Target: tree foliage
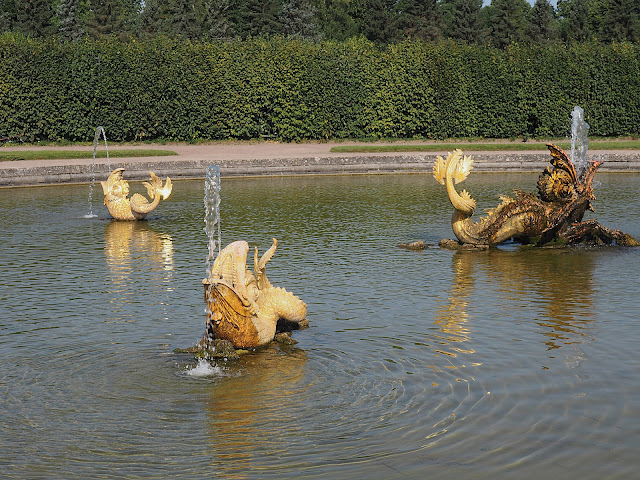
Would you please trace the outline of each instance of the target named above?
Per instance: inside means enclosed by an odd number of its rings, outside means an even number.
[[[591,38],[591,33],[588,10],[588,4],[589,0],[558,0],[558,9],[561,16],[564,20],[562,26],[562,32],[565,40],[583,42]]]
[[[548,0],[537,0],[526,16],[525,36],[527,40],[536,43],[542,43],[556,39],[557,35],[557,29],[554,24],[555,16],[553,7]]]
[[[75,40],[85,34],[95,39],[112,37],[145,39],[156,36],[197,40],[220,39],[230,40],[281,35],[308,40],[346,40],[352,38],[364,37],[380,46],[410,40],[439,41],[451,39],[467,43],[485,43],[504,48],[511,44],[521,42],[535,43],[552,41],[579,42],[600,41],[605,42],[640,41],[640,0],[558,0],[555,9],[549,0],[537,0],[531,6],[528,0],[493,0],[487,5],[481,0],[0,0],[0,32],[18,32],[34,38],[44,38],[57,33],[62,40]]]
[[[92,37],[98,39],[113,36],[128,36],[135,32],[135,16],[137,9],[137,4],[136,0],[89,0],[89,6],[86,18],[86,33]]]
[[[61,1],[56,11],[56,16],[58,20],[58,27],[57,32],[61,39],[69,41],[74,41],[80,39],[84,34],[83,15],[87,13],[83,11],[82,5],[80,0],[61,0]]]
[[[45,37],[54,33],[53,19],[54,15],[54,11],[51,0],[3,0],[0,4],[0,27],[27,35],[32,35],[35,37]]]
[[[480,14],[482,7],[482,0],[442,0],[441,4],[441,8],[443,19],[443,36],[469,43],[477,43],[483,36],[483,26],[481,20]]]
[[[528,12],[529,6],[526,0],[494,0],[488,8],[490,38],[493,44],[502,48],[512,43],[525,40],[525,14]]]
[[[309,139],[401,137],[408,138],[526,137],[545,138],[569,135],[571,107],[582,105],[594,136],[638,135],[640,112],[640,45],[627,43],[544,44],[520,44],[501,48],[450,41],[434,42],[410,41],[380,47],[365,39],[315,42],[281,38],[202,42],[162,37],[141,41],[96,40],[84,39],[73,42],[30,39],[20,34],[0,34],[0,122],[6,135],[22,135],[28,140],[92,140],[96,125],[104,125],[113,141],[154,139],[193,140],[270,138],[287,141]]]

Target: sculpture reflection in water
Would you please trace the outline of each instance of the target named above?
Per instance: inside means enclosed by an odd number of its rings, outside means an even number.
[[[308,396],[303,393],[309,384],[304,374],[304,366],[308,358],[305,352],[294,346],[272,343],[261,350],[259,355],[242,356],[237,365],[244,374],[218,377],[212,389],[207,405],[208,440],[215,468],[224,478],[234,479],[253,478],[257,468],[278,465],[289,452],[291,441],[283,442],[283,438],[291,439],[300,437],[292,435],[290,418],[308,414]]]
[[[477,289],[488,288],[501,303],[494,305],[496,312],[504,311],[512,323],[514,315],[524,305],[543,307],[543,311],[534,314],[546,350],[554,350],[571,345],[575,347],[594,339],[589,332],[593,319],[593,278],[594,260],[589,251],[573,251],[569,254],[561,249],[532,249],[524,251],[504,251],[500,249],[491,249],[483,252],[458,251],[453,255],[452,262],[454,281],[447,294],[447,303],[437,310],[436,323],[441,329],[439,352],[454,357],[464,354],[476,353],[471,338],[474,304],[474,297],[480,299],[484,295]],[[569,366],[574,365],[582,355],[574,347],[573,351],[565,351],[565,363]]]
[[[160,199],[167,199],[170,195],[172,191],[172,184],[168,176],[164,186],[160,180],[153,172],[149,172],[151,177],[148,182],[143,182],[151,201],[140,194],[136,193],[129,199],[129,184],[123,177],[124,168],[118,168],[111,173],[107,181],[102,181],[101,184],[104,194],[104,203],[112,217],[117,220],[122,220],[131,221],[143,219],[158,206]]]
[[[112,304],[117,307],[143,295],[145,288],[157,288],[164,284],[169,291],[173,275],[174,264],[173,253],[173,242],[170,235],[155,231],[148,222],[128,222],[110,221],[105,228],[105,246],[104,251],[111,285],[106,288],[111,288],[112,298]]]
[[[473,291],[473,265],[458,255],[454,255],[452,265],[454,277],[454,282],[446,293],[446,301],[436,310],[434,323],[439,329],[439,333],[433,335],[434,351],[439,354],[447,356],[452,368],[464,367],[468,365],[476,366],[480,363],[470,363],[454,364],[456,358],[464,358],[468,355],[477,353],[471,345],[470,317],[468,311],[470,296]],[[440,368],[434,365],[430,368],[436,370]]]
[[[554,144],[547,144],[551,154],[551,165],[540,174],[537,184],[538,195],[515,189],[515,198],[504,196],[500,197],[502,202],[494,209],[487,210],[487,215],[476,222],[472,219],[476,206],[475,200],[464,190],[459,193],[453,185],[466,179],[472,168],[473,160],[458,150],[448,154],[446,159],[438,156],[433,167],[433,177],[445,187],[454,210],[451,222],[454,234],[459,241],[443,240],[440,245],[451,248],[458,248],[462,245],[487,247],[499,244],[511,238],[524,244],[544,245],[553,242],[569,244],[615,244],[623,246],[636,246],[640,245],[633,237],[620,231],[606,228],[594,220],[582,221],[585,211],[593,210],[592,203],[595,198],[592,185],[595,174],[602,162],[593,162],[579,175],[565,152]]]

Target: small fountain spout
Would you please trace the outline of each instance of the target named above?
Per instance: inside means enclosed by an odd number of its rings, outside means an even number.
[[[90,186],[88,204],[89,202],[89,213],[84,218],[94,218],[98,215],[93,214],[92,207],[92,203],[93,191],[95,183],[95,161],[97,152],[97,148],[99,141],[100,135],[101,133],[104,141],[107,160],[108,166],[107,171],[111,172],[110,162],[106,137],[104,129],[102,126],[98,126],[95,131],[93,149],[92,165],[91,169],[92,179]]]
[[[210,165],[206,170],[204,199],[205,213],[205,219],[204,217],[205,226],[204,230],[208,238],[208,254],[206,262],[206,268],[207,278],[209,277],[214,260],[216,256],[216,246],[220,249],[221,240],[220,219],[220,192],[221,188],[220,169],[218,165]]]
[[[107,141],[104,128],[102,126],[98,126],[95,131],[94,139],[93,152],[93,161],[95,162],[96,155],[97,151],[97,147],[99,142],[100,135],[101,133],[104,141],[105,148],[108,167],[107,169],[109,173],[111,171],[109,155]]]
[[[584,111],[580,106],[575,106],[572,112],[572,127],[571,150],[571,160],[577,172],[578,178],[587,170],[587,163],[588,137],[589,125],[584,119]]]

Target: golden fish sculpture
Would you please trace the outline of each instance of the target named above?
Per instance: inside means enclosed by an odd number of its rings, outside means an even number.
[[[131,221],[144,219],[147,215],[157,207],[161,198],[166,200],[170,195],[172,191],[172,183],[168,176],[164,186],[161,181],[153,172],[149,172],[151,177],[148,182],[143,182],[151,201],[147,200],[143,195],[136,193],[129,200],[129,184],[123,177],[124,168],[118,168],[111,173],[106,182],[104,181],[100,182],[104,193],[104,202],[109,212],[114,219]]]
[[[247,268],[246,261],[249,248],[247,241],[237,241],[230,244],[223,249],[215,260],[209,276],[203,280],[207,310],[206,331],[199,345],[204,348],[215,339],[229,340],[236,348],[247,348],[260,346],[271,342],[274,338],[279,320],[299,324],[306,321],[307,304],[283,288],[273,286],[266,277],[265,270],[266,265],[273,255],[277,246],[277,241],[274,237],[272,247],[259,259],[257,246],[255,250],[253,275]]]

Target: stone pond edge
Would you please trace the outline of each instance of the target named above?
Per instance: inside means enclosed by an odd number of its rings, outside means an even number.
[[[266,158],[218,160],[193,160],[162,157],[151,159],[115,159],[109,163],[111,170],[121,167],[126,169],[125,177],[129,180],[146,180],[150,171],[161,177],[169,176],[174,179],[204,178],[207,166],[214,164],[220,165],[221,177],[265,176],[377,174],[410,173],[430,174],[437,153],[429,154],[321,156],[294,158]],[[106,159],[96,160],[94,175],[91,163],[54,165],[12,166],[10,162],[4,162],[0,167],[0,187],[8,187],[87,183],[106,179],[109,173]],[[549,163],[550,157],[547,151],[538,153],[486,152],[473,153],[475,172],[541,172]],[[640,152],[634,152],[593,153],[588,155],[588,160],[603,161],[600,172],[640,172]]]

